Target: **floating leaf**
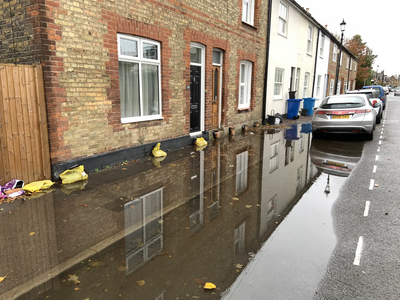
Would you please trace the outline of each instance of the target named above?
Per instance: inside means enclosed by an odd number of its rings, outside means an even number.
[[[249,208],[253,207],[251,206],[253,205],[247,205],[244,207]]]
[[[145,281],[144,280],[141,280],[137,281],[137,283],[140,287],[141,286],[145,285]]]
[[[35,233],[36,232],[30,232],[29,236],[33,236]]]
[[[236,268],[240,269],[244,266],[241,264],[237,263],[236,266]]]
[[[379,187],[379,184],[376,184],[373,186],[378,187]]]
[[[81,289],[80,288],[77,287],[73,290],[77,291]]]
[[[4,277],[0,277],[0,282],[3,282],[6,278],[12,271],[8,272]]]
[[[201,279],[196,278],[194,279],[197,284],[202,285],[204,284],[204,281]]]
[[[68,281],[75,284],[79,284],[81,282],[78,280],[78,276],[74,274],[75,275],[69,275]]]
[[[232,200],[237,201],[239,201],[239,198],[233,197]]]
[[[212,283],[208,282],[206,283],[205,284],[203,288],[204,289],[211,289],[209,290],[214,289],[216,288],[216,285]]]

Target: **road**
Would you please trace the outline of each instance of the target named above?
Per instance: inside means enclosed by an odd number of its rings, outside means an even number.
[[[384,114],[384,121],[376,129],[373,142],[365,142],[362,157],[343,187],[339,197],[335,203],[332,210],[335,234],[337,238],[337,244],[329,262],[326,272],[315,293],[314,299],[399,299],[400,283],[400,201],[399,194],[400,140],[399,122],[400,118],[400,99],[390,94],[388,98],[388,104]]]

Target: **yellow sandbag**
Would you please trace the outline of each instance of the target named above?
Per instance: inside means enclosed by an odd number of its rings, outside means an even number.
[[[157,144],[154,148],[153,147],[152,153],[154,157],[163,157],[167,156],[167,153],[161,150],[160,149],[160,145],[162,144],[158,143]]]
[[[33,193],[38,191],[41,190],[48,189],[55,183],[49,180],[42,180],[44,181],[39,181],[30,183],[23,186],[23,189],[26,191]]]
[[[203,146],[207,145],[207,140],[206,142],[202,136],[201,138],[197,138],[195,143],[196,145],[201,147],[202,146]]]
[[[84,166],[82,165],[79,166],[65,171],[59,175],[61,179],[63,184],[73,183],[74,182],[84,180],[88,178],[88,176],[84,171]]]

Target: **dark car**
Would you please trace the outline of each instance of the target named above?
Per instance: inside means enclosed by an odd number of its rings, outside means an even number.
[[[386,106],[386,95],[384,90],[382,86],[380,85],[373,85],[369,86],[365,86],[361,89],[375,89],[378,93],[379,97],[383,103],[383,110],[385,110]]]

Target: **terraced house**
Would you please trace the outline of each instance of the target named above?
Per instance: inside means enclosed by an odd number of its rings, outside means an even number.
[[[52,170],[54,175],[76,163],[83,163],[88,171],[103,167],[148,154],[156,142],[162,142],[161,147],[167,150],[193,143],[194,137],[207,135],[213,130],[228,131],[230,125],[239,129],[243,125],[262,121],[262,116],[268,11],[267,0],[211,1],[179,1],[173,0],[127,1],[114,0],[86,1],[80,0],[72,1],[27,0],[16,2],[2,2],[0,33],[2,37],[0,48],[0,63],[31,64],[41,62],[43,70]]]

